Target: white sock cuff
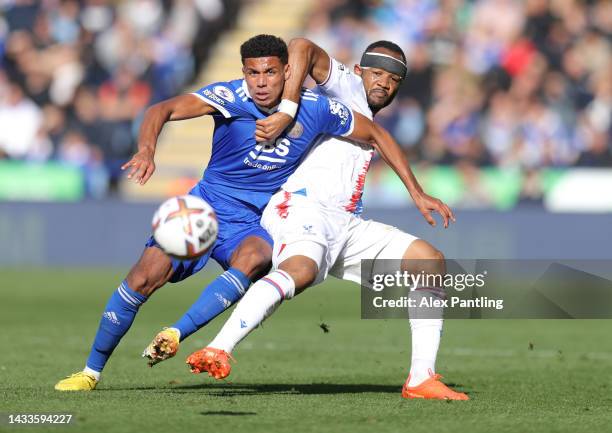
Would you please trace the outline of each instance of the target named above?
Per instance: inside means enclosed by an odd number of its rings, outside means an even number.
[[[273,286],[279,293],[281,297],[281,300],[290,299],[294,296],[295,292],[295,283],[291,276],[287,272],[280,270],[276,270],[265,276],[261,280]]]
[[[84,367],[83,372],[91,375],[94,376],[95,379],[99,381],[101,376],[101,372],[96,371],[92,369],[87,366]]]

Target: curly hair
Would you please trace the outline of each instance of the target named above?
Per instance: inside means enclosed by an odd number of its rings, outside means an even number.
[[[241,45],[240,50],[243,65],[246,58],[273,57],[279,57],[283,64],[288,64],[288,49],[284,40],[276,36],[264,34],[260,34],[249,39]]]

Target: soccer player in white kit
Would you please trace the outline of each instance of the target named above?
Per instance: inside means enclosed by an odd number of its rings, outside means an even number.
[[[361,259],[372,259],[376,269],[378,260],[418,259],[433,265],[435,272],[444,273],[444,256],[430,244],[392,226],[360,218],[361,200],[365,179],[374,150],[371,146],[336,137],[323,136],[279,191],[274,195],[264,211],[261,223],[274,240],[273,271],[254,284],[247,292],[215,339],[205,348],[193,353],[187,360],[195,374],[205,370],[217,379],[227,377],[231,369],[228,358],[234,347],[276,309],[284,299],[290,299],[310,286],[320,283],[329,275],[359,283],[361,279]],[[324,50],[306,39],[293,39],[289,46],[289,61],[292,73],[286,84],[279,112],[258,123],[256,135],[261,142],[273,139],[293,122],[302,84],[308,73],[318,85],[309,97],[317,98],[317,92],[338,99],[370,119],[392,101],[406,72],[406,61],[402,49],[389,41],[374,42],[365,50],[360,63],[351,70],[328,55]],[[422,319],[410,318],[412,337],[412,356],[410,372],[402,391],[403,398],[415,398],[467,400],[467,395],[449,389],[435,372],[435,364],[443,322],[441,317]],[[403,180],[416,205],[430,224],[436,225],[430,213],[437,210],[443,218],[445,228],[454,217],[447,205],[423,192],[406,162],[406,174]],[[297,123],[290,126],[290,134],[300,134],[301,126]],[[436,296],[444,297],[442,290],[428,290]]]

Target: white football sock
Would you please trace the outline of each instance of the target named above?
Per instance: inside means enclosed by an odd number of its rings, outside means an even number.
[[[277,270],[260,279],[249,288],[245,295],[240,301],[223,327],[209,346],[218,349],[231,353],[236,345],[273,313],[283,299],[291,299],[295,292],[295,283],[289,274],[281,270]]]
[[[424,307],[409,308],[410,325],[412,334],[412,348],[411,365],[408,386],[413,387],[418,385],[435,373],[435,365],[437,354],[439,348],[443,323],[443,307]],[[430,306],[432,301],[445,299],[445,291],[439,288],[419,287],[410,293],[410,298],[415,300],[417,305],[428,305],[420,303],[424,300],[428,300]]]
[[[98,381],[100,380],[101,374],[100,372],[93,370],[90,368],[86,366],[83,370],[83,372],[93,376]]]
[[[410,319],[410,323],[412,334],[412,353],[411,366],[408,386],[413,387],[418,385],[435,373],[435,364],[441,336],[443,321],[442,319]]]

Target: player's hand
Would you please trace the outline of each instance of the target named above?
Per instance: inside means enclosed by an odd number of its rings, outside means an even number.
[[[277,112],[267,117],[256,121],[256,126],[255,137],[257,142],[274,141],[292,122],[294,118],[283,112]]]
[[[133,156],[131,160],[124,164],[121,168],[123,170],[129,169],[127,177],[129,179],[133,179],[137,183],[144,185],[155,171],[155,166],[153,152],[147,149],[144,149],[139,151]]]
[[[434,227],[436,226],[436,222],[432,215],[432,212],[437,212],[442,216],[444,223],[444,228],[448,228],[449,221],[456,222],[456,219],[451,209],[444,203],[440,200],[423,193],[414,199],[415,205],[430,225]]]

